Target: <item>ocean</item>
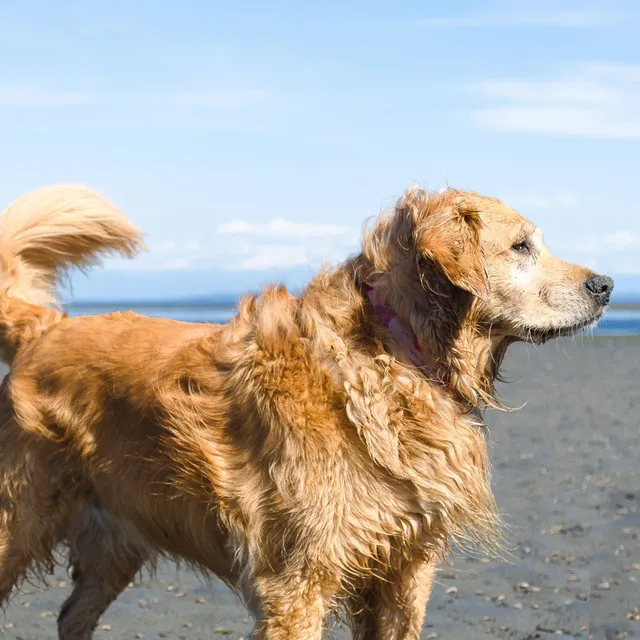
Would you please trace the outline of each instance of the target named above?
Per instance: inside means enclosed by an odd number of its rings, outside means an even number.
[[[153,317],[166,317],[181,321],[196,322],[225,323],[234,313],[233,305],[203,304],[155,304],[130,302],[132,303],[72,303],[66,308],[70,315],[83,315],[96,314],[127,310]],[[624,307],[612,307],[595,330],[590,330],[588,334],[613,336],[632,335],[640,335],[640,305]]]

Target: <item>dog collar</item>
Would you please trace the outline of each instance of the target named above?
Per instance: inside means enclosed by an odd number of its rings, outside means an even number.
[[[436,364],[433,358],[422,350],[415,332],[400,319],[394,310],[385,300],[381,300],[374,287],[368,284],[364,287],[374,312],[383,326],[389,330],[395,342],[404,355],[412,364],[418,368],[423,369],[437,370]]]

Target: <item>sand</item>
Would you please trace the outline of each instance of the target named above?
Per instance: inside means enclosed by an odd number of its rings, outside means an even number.
[[[428,611],[423,637],[449,639],[507,638],[517,640],[556,638],[592,638],[599,640],[640,636],[640,338],[598,338],[574,341],[565,340],[539,348],[517,346],[507,355],[506,372],[515,382],[501,386],[502,395],[511,406],[527,405],[517,413],[489,413],[495,493],[509,527],[506,538],[512,551],[509,563],[461,556],[442,569]],[[165,563],[154,581],[144,578],[126,591],[104,616],[95,636],[100,639],[162,638],[203,639],[246,636],[251,627],[246,611],[222,585],[204,586],[196,577]],[[56,638],[55,615],[70,586],[66,575],[62,570],[52,578],[49,591],[30,588],[16,597],[7,609],[0,637],[28,640]],[[333,637],[348,638],[348,633],[338,629]]]

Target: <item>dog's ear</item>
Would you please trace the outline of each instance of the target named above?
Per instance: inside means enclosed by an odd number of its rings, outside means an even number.
[[[419,257],[437,264],[449,281],[458,287],[484,300],[488,299],[489,289],[485,261],[480,242],[479,235],[482,224],[478,211],[458,197],[449,193],[445,194],[414,199],[411,214],[413,219],[415,247]]]

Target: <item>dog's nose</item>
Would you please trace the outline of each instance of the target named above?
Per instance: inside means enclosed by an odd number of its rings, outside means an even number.
[[[585,282],[585,286],[589,294],[596,299],[599,304],[604,305],[608,304],[610,299],[611,293],[614,287],[614,281],[609,276],[594,275]]]

